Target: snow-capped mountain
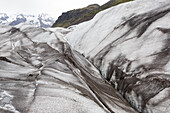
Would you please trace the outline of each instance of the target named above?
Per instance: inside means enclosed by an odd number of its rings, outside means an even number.
[[[13,26],[17,25],[21,23],[25,23],[37,26],[38,27],[45,27],[43,28],[51,27],[52,25],[55,21],[55,19],[54,19],[47,14],[42,14],[44,13],[37,15],[32,15],[20,14],[8,15],[5,13],[0,13],[0,24],[3,25],[8,25]]]

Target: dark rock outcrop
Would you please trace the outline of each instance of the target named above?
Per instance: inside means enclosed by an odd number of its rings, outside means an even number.
[[[53,25],[52,27],[68,27],[72,25],[74,25],[90,20],[99,12],[106,9],[111,7],[125,2],[131,1],[133,0],[110,0],[110,1],[106,3],[101,6],[100,6],[96,4],[90,5],[84,8],[73,10],[63,13],[62,13],[61,17],[60,15],[59,17]]]
[[[96,12],[98,12],[100,6],[96,4],[92,5],[90,5],[84,8],[73,10],[63,13],[62,13],[61,17],[60,15],[59,17],[53,25],[52,27],[67,27],[69,26],[78,24],[82,22],[87,21],[91,19],[95,16]]]

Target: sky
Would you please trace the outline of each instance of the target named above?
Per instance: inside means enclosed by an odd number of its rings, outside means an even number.
[[[36,15],[41,13],[45,13],[50,15],[52,17],[56,19],[64,12],[74,9],[85,7],[91,4],[97,4],[101,5],[105,3],[110,0],[0,0],[0,13],[7,13],[8,15],[21,13],[26,14],[32,14]]]

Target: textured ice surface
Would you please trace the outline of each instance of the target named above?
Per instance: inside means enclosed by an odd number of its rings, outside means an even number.
[[[135,1],[119,5],[103,11],[95,16],[92,20],[66,29],[62,28],[49,29],[37,28],[29,25],[21,24],[15,27],[0,26],[0,109],[2,113],[20,112],[37,113],[49,112],[52,113],[71,113],[101,113],[105,112],[128,113],[126,112],[133,113],[137,112],[133,108],[140,112],[149,113],[167,113],[170,111],[169,107],[170,103],[170,52],[169,48],[170,38],[170,0],[135,0]]]
[[[119,5],[106,10],[98,14],[90,21],[82,23],[76,26],[73,31],[66,35],[65,38],[72,47],[84,55],[92,63],[96,66],[105,79],[111,83],[128,101],[132,106],[140,112],[169,113],[170,96],[166,96],[164,92],[165,89],[170,87],[170,45],[169,47],[170,39],[170,0],[136,0],[134,1]],[[170,94],[170,90],[166,90],[166,94]],[[153,102],[157,102],[156,104],[152,104]]]
[[[9,113],[13,112],[18,113],[62,113],[103,113],[108,112],[125,113],[130,112],[128,113],[136,112],[111,85],[103,80],[98,70],[87,60],[81,54],[76,51],[71,49],[69,45],[61,38],[71,31],[71,29],[55,28],[57,29],[48,29],[38,28],[28,25],[21,24],[15,27],[1,26],[0,29],[0,113]]]

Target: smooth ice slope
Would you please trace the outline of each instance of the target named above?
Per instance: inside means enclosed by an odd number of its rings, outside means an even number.
[[[92,63],[98,68],[105,79],[112,83],[115,88],[130,102],[132,106],[140,112],[159,113],[168,113],[170,109],[170,54],[170,1],[169,0],[137,0],[135,1],[119,5],[106,10],[96,15],[91,21],[85,22],[76,26],[73,31],[68,34],[65,38],[69,43],[72,47],[84,55]]]

